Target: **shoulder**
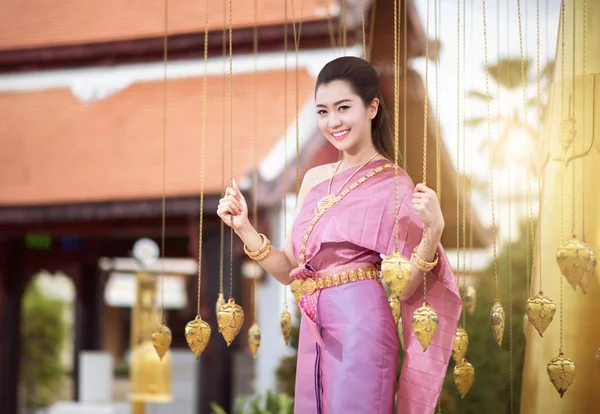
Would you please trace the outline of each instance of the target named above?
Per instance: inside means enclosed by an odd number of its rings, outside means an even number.
[[[306,195],[313,187],[330,178],[335,166],[334,162],[330,164],[326,164],[320,165],[310,169],[305,173],[301,186],[300,192],[300,196]]]

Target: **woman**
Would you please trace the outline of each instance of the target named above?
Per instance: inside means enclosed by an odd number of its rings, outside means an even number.
[[[256,231],[249,222],[247,205],[235,182],[220,202],[217,213],[245,243],[245,252],[284,285],[297,282],[304,293],[300,302],[302,316],[298,354],[295,397],[295,414],[326,413],[393,413],[397,389],[397,413],[433,413],[442,387],[462,306],[452,270],[440,244],[444,221],[436,194],[423,184],[414,185],[406,173],[398,168],[399,210],[395,211],[393,144],[377,73],[366,60],[343,56],[328,63],[317,77],[315,96],[319,127],[324,137],[343,154],[342,161],[308,170],[299,191],[296,218],[283,250],[273,249],[267,238]],[[408,285],[400,297],[404,340],[406,350],[399,385],[396,389],[396,376],[399,345],[396,328],[384,289],[379,280],[382,257],[395,251],[395,218],[399,229],[399,252],[411,260],[412,271]],[[423,302],[423,271],[428,271],[428,301],[439,314],[440,324],[436,337],[425,353],[413,332],[411,316]]]

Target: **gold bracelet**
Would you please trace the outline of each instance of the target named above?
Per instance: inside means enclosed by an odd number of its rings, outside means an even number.
[[[256,260],[260,260],[268,255],[271,249],[271,243],[269,239],[265,235],[261,233],[260,235],[263,241],[261,247],[256,251],[249,251],[246,245],[244,245],[244,251],[251,259]]]
[[[411,257],[413,262],[418,269],[423,272],[428,272],[430,271],[437,265],[438,261],[438,254],[436,251],[435,256],[435,260],[432,262],[428,262],[420,257],[417,252],[418,247],[416,247],[413,252]]]

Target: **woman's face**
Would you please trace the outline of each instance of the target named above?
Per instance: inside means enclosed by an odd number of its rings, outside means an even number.
[[[367,108],[363,103],[360,97],[353,92],[347,81],[337,80],[319,86],[316,93],[316,107],[319,129],[332,145],[341,151],[355,153],[364,148],[372,147],[371,134],[371,122],[377,113],[379,102],[376,98]]]

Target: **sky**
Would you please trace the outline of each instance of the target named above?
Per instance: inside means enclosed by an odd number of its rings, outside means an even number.
[[[435,38],[435,2],[438,2],[438,38],[441,42],[438,80],[439,96],[439,118],[444,142],[455,166],[457,158],[457,107],[460,112],[461,126],[463,117],[487,116],[486,104],[463,99],[464,89],[485,92],[483,13],[482,0],[414,0],[425,31],[427,19],[427,6],[429,2],[429,38]],[[520,51],[517,0],[486,0],[488,64],[494,64],[500,58],[507,57],[520,58]],[[547,61],[554,58],[557,41],[560,0],[540,0],[540,68],[544,67]],[[473,170],[476,176],[487,182],[489,167],[487,151],[482,153],[478,150],[487,141],[487,126],[478,129],[466,131],[465,138],[462,138],[462,127],[460,142],[468,142],[466,149],[467,170]],[[533,62],[531,75],[535,76],[537,46],[536,35],[536,0],[521,0],[521,12],[524,52]],[[523,110],[523,91],[519,89],[515,94],[501,94],[501,108],[511,107]],[[428,90],[430,103],[435,111],[436,103],[435,64],[429,60]],[[479,211],[482,222],[487,225],[491,224],[491,211],[488,198],[474,201]],[[495,190],[507,191],[506,174],[494,177]],[[425,58],[414,59],[413,65],[425,81]],[[460,1],[460,49],[457,53],[457,5]],[[511,144],[519,154],[521,140],[516,136]],[[457,57],[460,65],[460,88],[457,92]],[[496,84],[489,80],[490,94],[497,95]],[[497,127],[492,124],[491,133],[493,139],[497,133]],[[512,167],[514,174],[523,174],[516,165]],[[532,124],[535,112],[529,112],[529,119]],[[534,85],[528,92],[530,98],[536,89]],[[493,115],[498,110],[493,103],[491,110]],[[505,212],[501,212],[498,219],[503,221]],[[515,183],[525,183],[517,177]],[[461,146],[460,157],[463,151]],[[459,98],[457,106],[457,93]]]

